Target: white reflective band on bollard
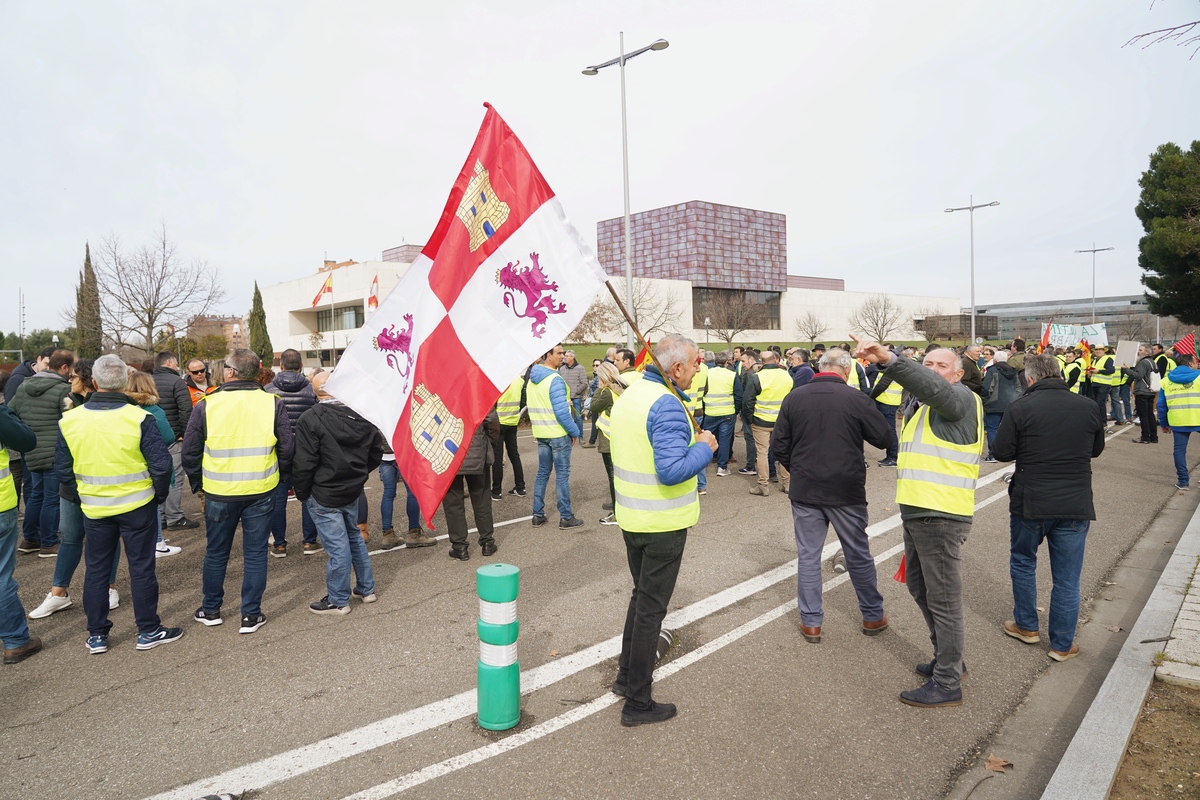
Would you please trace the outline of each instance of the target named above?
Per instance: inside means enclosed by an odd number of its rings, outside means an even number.
[[[500,625],[516,622],[516,601],[501,603],[496,603],[480,600],[479,618],[485,622]]]
[[[501,646],[488,644],[480,641],[480,661],[487,666],[500,667],[508,666],[517,662],[517,647],[516,643]]]

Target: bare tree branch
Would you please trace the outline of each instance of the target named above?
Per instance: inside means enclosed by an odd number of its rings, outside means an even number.
[[[741,334],[747,331],[763,329],[767,324],[765,307],[759,304],[746,301],[744,292],[722,291],[707,298],[702,306],[693,309],[693,327],[704,327],[703,322],[706,317],[709,321],[708,328],[729,346]]]
[[[899,333],[902,329],[903,310],[887,295],[877,294],[870,297],[849,317],[848,321],[852,329],[862,332],[880,342],[886,341],[894,332]]]
[[[606,335],[623,327],[623,318],[606,291],[598,295],[581,320],[568,336],[566,341],[573,343],[593,343],[603,341],[607,338]]]
[[[624,284],[618,287],[618,293],[643,337],[649,342],[655,333],[667,333],[679,331],[683,321],[683,305],[675,295],[669,291],[659,291],[650,280],[634,278],[632,301],[624,295]],[[621,323],[617,327],[625,327]]]
[[[815,343],[821,340],[829,330],[829,326],[823,318],[814,311],[810,310],[796,320],[795,329],[800,341]]]
[[[1174,40],[1177,46],[1186,46],[1200,42],[1200,19],[1188,23],[1139,34],[1133,37],[1121,47],[1126,47],[1145,40],[1140,49],[1145,49],[1154,45]],[[1192,60],[1200,50],[1199,44],[1188,59]]]

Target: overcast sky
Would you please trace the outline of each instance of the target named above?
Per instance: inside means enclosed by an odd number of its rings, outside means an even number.
[[[61,326],[85,247],[115,233],[131,246],[147,243],[161,220],[186,259],[203,259],[220,271],[229,294],[224,313],[247,312],[253,288],[314,273],[324,258],[367,260],[402,242],[421,243],[430,235],[490,101],[522,139],[585,238],[594,243],[596,222],[622,213],[619,73],[612,68],[586,78],[580,69],[616,56],[622,28],[629,50],[666,37],[670,49],[642,55],[627,66],[631,199],[634,212],[698,199],[779,212],[787,215],[789,273],[845,278],[849,290],[956,295],[969,304],[969,218],[942,209],[998,200],[1002,205],[976,212],[977,303],[1090,296],[1091,260],[1074,249],[1113,246],[1098,257],[1097,294],[1139,294],[1137,181],[1159,143],[1200,140],[1200,57],[1179,46],[1121,47],[1134,34],[1200,18],[1196,0],[995,0],[991,2],[837,2],[690,0],[675,2],[443,2],[65,3],[6,0],[0,4],[0,254],[5,286],[0,331],[16,329],[17,286],[25,291],[27,329]]]

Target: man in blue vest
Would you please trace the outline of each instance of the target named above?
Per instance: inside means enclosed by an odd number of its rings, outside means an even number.
[[[658,342],[653,354],[661,369],[648,365],[643,378],[625,390],[612,406],[609,429],[614,470],[615,514],[622,531],[634,585],[626,616],[617,676],[611,691],[626,698],[620,723],[627,727],[664,721],[676,715],[676,706],[652,700],[652,676],[660,630],[675,585],[689,527],[698,521],[700,509],[696,476],[706,468],[718,446],[711,431],[695,432],[684,403],[698,369],[698,350],[693,340],[671,333]]]

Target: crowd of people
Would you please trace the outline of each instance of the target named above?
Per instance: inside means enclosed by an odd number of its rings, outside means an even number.
[[[598,524],[622,529],[634,585],[613,692],[625,697],[623,725],[669,720],[676,708],[652,699],[651,678],[661,628],[690,527],[697,523],[712,461],[715,477],[748,476],[750,495],[770,497],[773,483],[789,498],[798,554],[798,602],[804,639],[821,642],[821,551],[832,524],[859,601],[863,634],[875,636],[888,628],[867,538],[864,443],[884,451],[876,467],[896,468],[908,587],[929,628],[935,657],[914,667],[926,684],[900,694],[902,702],[924,707],[961,704],[964,638],[960,549],[970,530],[980,463],[1017,460],[1019,468],[1010,486],[1014,615],[1001,628],[1024,643],[1039,643],[1035,572],[1038,546],[1047,540],[1055,568],[1048,627],[1051,659],[1073,658],[1084,540],[1093,518],[1089,461],[1102,452],[1107,424],[1141,424],[1139,443],[1156,443],[1160,430],[1174,432],[1178,489],[1187,489],[1186,447],[1190,433],[1200,430],[1195,354],[1143,345],[1133,366],[1118,365],[1105,347],[1038,352],[1022,343],[916,350],[865,340],[833,347],[703,350],[687,337],[669,334],[658,343],[651,364],[638,369],[633,351],[615,347],[593,362],[591,378],[572,350],[555,345],[504,389],[491,413],[472,431],[465,456],[443,502],[452,559],[470,560],[465,501],[469,495],[482,556],[497,553],[491,502],[505,499],[505,463],[513,477],[507,496],[528,496],[516,432],[527,417],[537,450],[531,525],[547,525],[546,492],[553,472],[559,529],[585,527],[571,500],[571,463],[575,448],[598,450],[610,490]],[[155,561],[181,552],[162,534],[201,526],[182,512],[183,486],[202,498],[205,545],[198,624],[221,626],[225,577],[236,531],[241,529],[243,570],[239,633],[252,634],[268,621],[262,609],[268,557],[287,558],[287,499],[301,502],[301,554],[327,554],[325,595],[309,606],[314,614],[347,615],[352,601],[375,602],[364,485],[375,470],[383,483],[381,548],[424,547],[437,542],[422,529],[415,498],[407,492],[407,532],[393,530],[393,505],[402,480],[388,441],[370,422],[323,390],[329,373],[304,374],[299,352],[284,351],[278,374],[245,349],[212,364],[163,353],[137,371],[113,355],[78,361],[70,351],[49,348],[8,376],[0,418],[0,621],[5,663],[15,663],[39,651],[42,642],[30,633],[13,577],[17,552],[57,559],[49,593],[28,619],[42,619],[73,605],[71,582],[82,559],[88,652],[107,651],[120,554],[126,554],[139,650],[177,641],[184,631],[159,619]],[[745,463],[739,470],[733,444],[740,423]]]

